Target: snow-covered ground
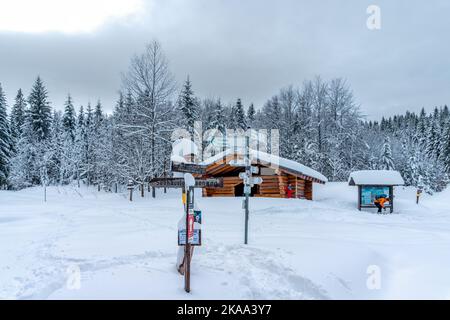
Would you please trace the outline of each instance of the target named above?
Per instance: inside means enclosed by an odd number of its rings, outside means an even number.
[[[242,198],[197,198],[203,211],[203,246],[195,250],[192,265],[192,293],[186,294],[183,289],[183,279],[175,269],[177,246],[177,223],[182,214],[180,191],[174,190],[165,195],[159,190],[157,199],[135,197],[134,203],[127,202],[125,194],[111,194],[86,188],[66,187],[53,187],[48,189],[48,203],[42,202],[42,188],[33,188],[18,192],[0,191],[0,298],[15,299],[98,299],[327,299],[347,299],[450,298],[450,189],[434,196],[424,195],[420,205],[415,205],[415,189],[396,187],[396,215],[378,215],[371,211],[358,212],[356,208],[356,189],[341,183],[329,183],[324,186],[316,186],[315,201],[284,199],[251,199],[250,246],[243,245],[244,232]],[[372,290],[367,287],[368,271],[375,269],[380,271],[381,289]],[[81,276],[80,288],[74,280],[79,268]]]

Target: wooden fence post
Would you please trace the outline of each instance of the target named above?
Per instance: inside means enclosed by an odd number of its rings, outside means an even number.
[[[131,180],[129,180],[127,187],[127,188],[129,191],[129,200],[131,203],[132,199],[134,186],[133,185],[133,181]]]

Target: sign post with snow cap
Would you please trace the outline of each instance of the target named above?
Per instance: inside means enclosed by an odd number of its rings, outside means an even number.
[[[182,201],[184,208],[184,212],[182,217],[178,223],[178,243],[179,247],[176,266],[179,273],[185,277],[185,291],[190,293],[190,265],[193,253],[193,247],[201,245],[201,225],[202,221],[201,212],[196,206],[194,199],[194,192],[195,188],[217,187],[223,187],[223,179],[213,178],[194,178],[193,174],[204,174],[206,168],[194,162],[198,152],[194,142],[188,139],[180,138],[172,144],[171,167],[173,178],[162,178],[152,179],[150,183],[154,188],[178,188],[182,189]]]
[[[185,270],[184,274],[185,278],[185,291],[189,293],[190,291],[190,273],[191,251],[191,243],[193,239],[194,231],[194,195],[195,179],[189,172],[184,175],[186,195],[186,212],[185,235],[185,243],[184,264]]]
[[[243,163],[235,162],[229,164],[237,167],[241,166],[245,168],[245,172],[239,173],[239,178],[243,180],[244,185],[244,189],[245,199],[243,205],[245,212],[245,227],[244,244],[248,244],[248,234],[249,212],[249,198],[252,192],[252,187],[262,184],[263,180],[261,177],[252,177],[252,174],[259,174],[259,168],[251,165],[252,162],[250,157],[250,138],[248,132],[245,137],[245,154]]]

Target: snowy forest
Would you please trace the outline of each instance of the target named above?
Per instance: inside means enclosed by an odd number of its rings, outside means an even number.
[[[83,106],[68,93],[64,106],[52,106],[44,79],[38,76],[29,92],[18,89],[15,100],[9,103],[0,84],[0,188],[16,190],[39,185],[63,185],[73,183],[98,186],[111,191],[115,184],[125,186],[130,179],[136,184],[145,184],[151,179],[165,174],[170,166],[171,134],[174,129],[181,127],[193,133],[195,121],[202,121],[204,129],[217,129],[222,132],[226,129],[278,129],[280,133],[280,155],[311,167],[327,176],[330,181],[346,181],[351,171],[365,169],[394,169],[400,171],[408,185],[423,186],[428,193],[442,191],[449,181],[450,165],[450,115],[447,106],[437,107],[428,115],[423,108],[419,115],[413,112],[368,122],[360,110],[349,84],[342,79],[323,80],[320,76],[305,82],[301,87],[289,86],[281,89],[262,106],[255,106],[238,98],[234,101],[224,102],[219,98],[195,96],[195,82],[188,77],[184,84],[178,87],[170,70],[170,66],[159,43],[155,41],[149,44],[144,52],[131,58],[128,70],[122,74],[122,88],[111,114],[105,112],[101,101]]]

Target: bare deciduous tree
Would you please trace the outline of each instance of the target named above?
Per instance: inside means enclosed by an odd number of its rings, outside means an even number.
[[[127,118],[130,120],[120,124],[120,127],[126,132],[128,137],[133,138],[139,137],[141,143],[134,145],[143,148],[147,148],[151,151],[134,152],[134,156],[140,155],[145,156],[149,156],[148,162],[150,167],[146,170],[141,169],[136,174],[140,179],[144,179],[142,172],[148,172],[148,178],[155,177],[158,167],[164,164],[163,149],[168,146],[170,133],[173,129],[176,123],[175,111],[171,99],[176,89],[174,79],[169,69],[167,59],[160,45],[157,41],[153,41],[148,45],[143,53],[132,58],[129,68],[127,73],[123,75],[123,85],[127,91],[131,94],[135,102],[134,106],[131,111],[133,116]],[[146,159],[139,159],[137,163],[147,163]]]

